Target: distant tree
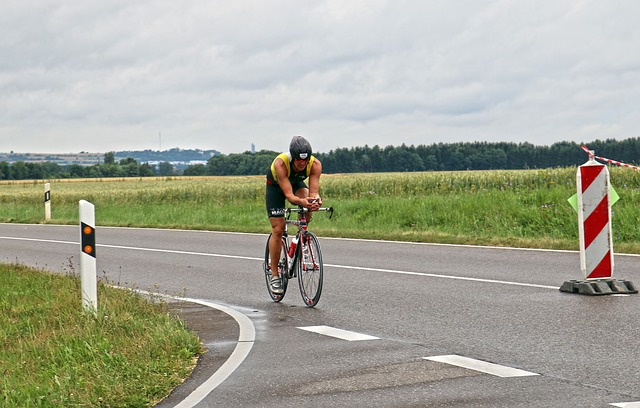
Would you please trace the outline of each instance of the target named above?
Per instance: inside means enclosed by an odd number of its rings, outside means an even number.
[[[136,164],[137,166],[137,162],[134,158],[129,157],[122,159],[118,163],[122,166],[126,166],[132,164]]]
[[[229,160],[229,156],[225,155],[216,156],[209,159],[207,163],[207,175],[229,175],[230,167],[230,163],[228,166]]]
[[[433,171],[437,170],[438,163],[435,155],[431,154],[432,155],[428,155],[423,159],[424,169],[427,171]]]
[[[95,166],[85,167],[83,173],[84,173],[84,177],[91,178],[96,178],[103,177],[107,176],[103,173],[103,169],[108,166],[104,165],[93,165]],[[113,167],[114,165],[113,164],[109,165],[109,166]]]
[[[81,178],[85,177],[85,167],[82,166],[77,164],[71,164],[68,169],[70,177],[75,178]]]
[[[96,166],[99,170],[100,177],[117,177],[122,176],[119,170],[119,166],[116,164],[108,164],[104,163],[106,164]]]
[[[388,159],[392,166],[393,171],[400,171],[407,172],[420,171],[424,170],[423,162],[413,146],[409,147],[403,144],[402,146],[389,151],[389,155]]]
[[[25,178],[35,180],[39,180],[44,178],[44,175],[42,165],[39,163],[25,163],[27,170],[27,174]]]
[[[11,167],[11,178],[15,180],[23,180],[28,178],[29,174],[29,170],[24,161],[18,161],[14,163],[13,163]]]
[[[174,167],[170,162],[166,161],[159,163],[158,168],[158,174],[161,176],[170,176],[175,175],[175,171]]]
[[[440,163],[441,170],[449,171],[458,170],[465,170],[469,167],[468,165],[467,156],[466,152],[461,144],[457,144],[452,146],[448,146],[442,149],[443,153],[442,156],[442,160]]]
[[[144,163],[139,166],[139,175],[142,177],[151,177],[156,175],[154,170],[148,163]]]
[[[140,176],[139,167],[136,161],[123,165],[120,166],[120,174],[125,177],[136,177]]]
[[[63,168],[60,167],[57,163],[51,162],[42,162],[41,165],[44,178],[51,178],[60,177],[63,172]]]
[[[189,166],[184,170],[183,175],[186,176],[202,176],[206,175],[207,169],[206,165],[200,164],[195,164],[197,165],[193,165]]]
[[[489,169],[507,169],[507,155],[504,150],[497,148],[488,148],[485,154],[487,158],[489,165]]]
[[[372,160],[368,154],[363,154],[361,158],[360,159],[360,172],[372,172],[374,169],[374,164]]]
[[[258,152],[253,155],[253,162],[251,171],[250,175],[264,175],[270,168],[271,164],[277,155],[277,152],[270,152],[265,150]]]
[[[2,161],[1,163],[0,161],[0,180],[5,180],[10,179],[10,167],[8,163],[6,161]]]
[[[108,165],[115,164],[115,153],[113,152],[106,152],[104,156],[104,164]]]

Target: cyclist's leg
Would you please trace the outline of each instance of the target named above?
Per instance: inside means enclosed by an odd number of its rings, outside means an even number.
[[[272,276],[278,276],[278,263],[282,248],[282,242],[285,226],[285,215],[284,211],[285,205],[285,197],[280,188],[274,184],[267,184],[266,189],[266,206],[267,212],[272,229],[272,232],[269,241],[269,249],[270,255]]]
[[[307,186],[304,182],[301,182],[293,186],[295,195],[300,198],[307,198],[309,194],[309,190]],[[311,212],[310,212],[306,214],[307,223],[308,222],[310,222],[312,217]]]
[[[272,228],[272,232],[269,241],[269,247],[271,266],[272,276],[278,276],[278,265],[282,248],[282,239],[285,227],[285,221],[284,217],[270,217],[269,220],[271,224]]]
[[[309,190],[307,186],[304,182],[300,182],[292,186],[295,195],[300,198],[304,198],[308,197],[309,193]]]

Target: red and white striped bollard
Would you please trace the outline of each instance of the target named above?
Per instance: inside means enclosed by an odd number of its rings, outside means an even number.
[[[576,293],[590,295],[628,294],[639,293],[632,281],[612,279],[614,264],[611,215],[611,206],[617,199],[617,195],[610,185],[609,173],[606,166],[596,161],[597,156],[585,146],[581,146],[589,155],[588,162],[579,167],[577,173],[577,194],[568,201],[578,204],[573,204],[578,213],[580,244],[580,256],[581,268],[585,279],[581,281],[577,280],[565,281],[560,288],[560,292]]]
[[[604,279],[612,277],[614,265],[611,219],[611,207],[609,198],[610,184],[609,172],[606,166],[597,162],[591,153],[588,161],[577,169],[578,210],[580,237],[580,247],[581,269],[586,279]]]

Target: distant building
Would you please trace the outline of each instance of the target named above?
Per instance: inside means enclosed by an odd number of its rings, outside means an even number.
[[[0,161],[4,161],[10,164],[20,161],[27,163],[40,163],[49,162],[64,166],[65,165],[71,165],[75,164],[85,166],[100,164],[103,159],[103,155],[100,153],[85,153],[87,152],[58,154],[50,153],[12,153],[0,153]]]
[[[117,162],[124,159],[131,158],[140,164],[145,163],[152,165],[156,165],[161,162],[169,162],[178,169],[183,169],[191,165],[200,164],[206,165],[209,159],[220,154],[218,150],[184,149],[175,148],[165,151],[154,151],[150,150],[138,151],[119,151],[113,152],[115,161]],[[27,163],[40,163],[49,162],[64,166],[69,165],[73,165],[90,166],[104,163],[104,153],[91,153],[85,152],[56,154],[58,153],[17,153],[13,152],[7,153],[0,152],[0,162],[6,162],[10,164],[20,161]]]

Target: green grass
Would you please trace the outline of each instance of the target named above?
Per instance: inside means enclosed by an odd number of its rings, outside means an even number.
[[[0,405],[10,407],[106,406],[117,407],[144,407],[153,405],[163,398],[189,375],[201,350],[197,336],[185,329],[183,323],[168,313],[167,305],[160,302],[152,302],[130,291],[117,289],[98,283],[98,316],[83,312],[80,302],[80,283],[77,277],[70,275],[54,275],[17,265],[0,265],[1,280],[0,293]]]

